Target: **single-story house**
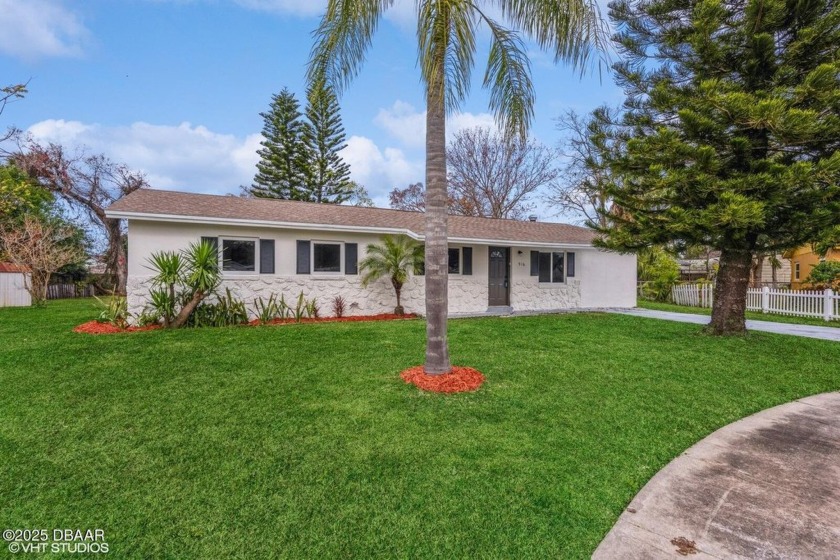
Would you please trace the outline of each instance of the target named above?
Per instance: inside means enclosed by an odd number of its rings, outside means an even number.
[[[9,263],[0,262],[0,307],[12,307],[31,306],[32,302],[30,293],[27,288],[30,280],[30,273],[28,269]]]
[[[788,251],[784,254],[785,258],[789,259],[791,263],[790,274],[791,289],[798,290],[810,288],[806,281],[814,267],[822,261],[840,261],[840,245],[830,248],[825,255],[820,255],[816,253],[811,245],[807,244],[792,250]]]
[[[287,301],[294,301],[300,292],[317,299],[322,310],[328,310],[334,297],[341,295],[348,306],[348,314],[373,314],[393,311],[395,298],[390,282],[383,279],[365,288],[361,286],[359,266],[368,244],[377,243],[383,234],[404,234],[420,241],[424,238],[424,213],[397,210],[140,189],[119,200],[107,210],[107,217],[128,220],[128,302],[130,313],[140,312],[147,303],[151,275],[148,260],[155,251],[182,249],[205,237],[218,245],[224,287],[228,287],[251,308],[255,298],[284,294]],[[634,307],[636,303],[636,257],[599,250],[593,246],[594,232],[568,224],[452,216],[449,220],[449,312],[454,315],[486,312],[495,308],[514,311],[552,311],[579,308]],[[402,300],[406,312],[425,313],[423,276],[411,277],[403,289]]]

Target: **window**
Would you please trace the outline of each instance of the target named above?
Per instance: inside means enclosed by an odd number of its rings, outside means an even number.
[[[451,274],[460,274],[460,256],[461,250],[457,248],[450,248],[448,251],[448,259],[449,267],[448,272]]]
[[[795,268],[795,280],[799,280],[800,278],[800,263],[798,262],[796,262],[794,266]]]
[[[564,283],[568,277],[573,277],[575,273],[575,253],[557,252],[547,253],[532,251],[531,256],[531,276],[538,276],[539,283]]]
[[[321,243],[313,242],[313,272],[320,273],[341,273],[341,244],[337,243]]]
[[[554,252],[556,253],[552,253],[552,283],[560,283],[565,281],[564,273],[564,253]]]
[[[257,252],[255,240],[235,239],[222,239],[222,270],[226,272],[255,272],[256,268]]]

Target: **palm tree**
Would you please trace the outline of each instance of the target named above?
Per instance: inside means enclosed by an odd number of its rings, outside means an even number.
[[[395,290],[397,302],[394,313],[398,315],[404,315],[404,310],[401,304],[401,290],[408,278],[410,273],[418,274],[423,267],[424,259],[424,246],[416,241],[404,235],[383,235],[381,244],[369,244],[366,249],[367,257],[360,263],[360,268],[363,273],[362,285],[366,286],[382,277],[389,277]]]
[[[476,34],[481,23],[490,31],[490,51],[483,85],[490,90],[490,105],[500,126],[507,133],[525,138],[532,119],[535,94],[530,74],[530,66],[522,36],[529,38],[561,60],[580,66],[605,45],[607,34],[594,0],[416,0],[418,15],[418,63],[426,93],[426,297],[427,341],[425,369],[426,374],[441,374],[451,371],[447,341],[448,274],[446,157],[445,152],[446,113],[457,110],[469,91],[476,47]],[[310,82],[324,78],[339,95],[359,71],[374,33],[385,11],[394,5],[394,0],[330,0],[317,31],[308,71]],[[489,15],[488,9],[501,12],[501,17],[513,25],[510,29]]]

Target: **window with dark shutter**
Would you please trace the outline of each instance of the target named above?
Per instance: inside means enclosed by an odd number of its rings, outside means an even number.
[[[358,244],[354,243],[345,243],[345,275],[358,275]]]
[[[544,283],[551,283],[551,269],[552,265],[551,258],[551,253],[539,253],[539,282]]]
[[[564,253],[560,252],[555,252],[557,253],[552,253],[552,283],[562,283],[565,281],[564,274]]]
[[[540,276],[540,264],[539,258],[540,253],[537,251],[530,251],[530,276]]]
[[[260,274],[275,274],[275,243],[273,239],[260,239]]]
[[[218,237],[201,236],[201,242],[209,244],[213,249],[216,254],[216,261],[218,265]]]
[[[570,252],[566,254],[566,277],[575,277],[575,253]]]
[[[462,275],[472,275],[472,257],[473,251],[471,247],[464,247],[462,250]]]
[[[297,240],[297,274],[310,274],[310,241]]]

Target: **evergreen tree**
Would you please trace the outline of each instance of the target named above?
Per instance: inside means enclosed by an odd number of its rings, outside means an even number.
[[[299,103],[293,93],[285,88],[277,95],[273,95],[269,112],[259,114],[264,120],[262,148],[257,152],[261,159],[257,165],[257,172],[250,190],[252,196],[263,198],[274,198],[298,200],[310,200],[305,188],[307,163],[307,154],[302,140],[303,124],[299,107]]]
[[[350,166],[344,162],[339,153],[345,146],[345,133],[342,123],[338,101],[333,89],[326,86],[321,79],[311,85],[307,92],[307,107],[305,112],[307,120],[303,127],[302,138],[306,150],[308,163],[306,170],[306,188],[310,201],[322,203],[345,203],[353,197],[354,186],[350,178]]]
[[[611,4],[611,16],[617,25],[616,38],[625,60],[615,65],[619,82],[627,94],[625,119],[631,138],[612,166],[622,180],[612,183],[609,194],[622,212],[609,214],[604,244],[611,248],[630,251],[658,244],[707,245],[722,251],[709,332],[722,335],[745,331],[744,313],[752,256],[758,253],[772,253],[814,241],[840,220],[840,5],[826,0],[617,0]]]

